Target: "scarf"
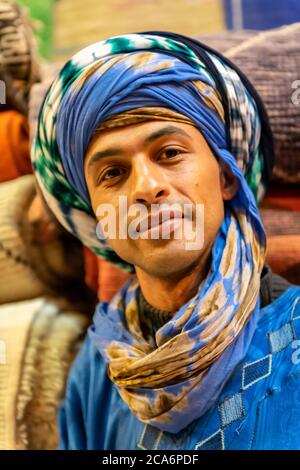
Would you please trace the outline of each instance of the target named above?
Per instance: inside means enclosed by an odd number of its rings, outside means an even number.
[[[233,370],[245,355],[253,336],[260,311],[259,287],[265,256],[265,236],[256,203],[262,197],[273,160],[271,136],[263,105],[255,91],[239,71],[223,57],[195,41],[169,33],[144,33],[116,37],[95,44],[81,51],[66,64],[48,92],[40,115],[37,133],[32,153],[33,165],[45,199],[60,222],[98,255],[132,272],[133,268],[118,257],[104,240],[96,239],[97,221],[92,211],[84,176],[84,156],[92,136],[103,128],[126,122],[133,110],[145,120],[145,109],[166,109],[191,121],[201,132],[216,156],[227,164],[239,182],[239,188],[234,198],[226,207],[224,220],[212,248],[212,259],[210,271],[199,287],[197,294],[178,310],[172,319],[156,331],[156,347],[145,340],[140,323],[138,307],[139,286],[136,280],[130,280],[114,298],[107,308],[99,303],[95,315],[94,324],[89,331],[91,339],[108,364],[108,374],[123,399],[140,420],[175,434],[200,416],[214,403]]]

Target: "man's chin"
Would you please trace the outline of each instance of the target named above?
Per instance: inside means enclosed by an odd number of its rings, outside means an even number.
[[[177,239],[173,236],[167,238],[161,238],[153,239],[155,238],[141,239],[141,238],[135,241],[135,246],[138,251],[143,254],[148,254],[149,251],[151,251],[151,255],[156,252],[160,254],[160,256],[166,255],[167,256],[171,255],[172,256],[179,254],[185,256],[185,252],[188,252],[186,256],[189,256],[189,251],[192,257],[200,253],[203,249],[203,240],[197,240],[194,236],[194,238],[190,240],[186,239]]]
[[[201,255],[201,250],[189,250],[185,247],[188,242],[181,240],[176,240],[141,240],[137,249],[135,258],[136,262],[135,264],[143,270],[158,276],[161,275],[170,275],[187,269],[197,261]]]

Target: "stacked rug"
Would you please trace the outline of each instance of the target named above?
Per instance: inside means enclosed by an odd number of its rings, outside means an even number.
[[[38,201],[34,179],[33,175],[28,175],[0,184],[0,270],[1,274],[0,293],[0,304],[35,298],[42,295],[61,296],[68,298],[75,304],[84,304],[90,298],[84,280],[84,264],[81,244],[78,240],[71,236],[61,228],[57,226],[57,233],[49,240],[40,240],[40,233],[43,229],[43,214],[32,217],[31,214],[34,202]]]
[[[68,310],[65,300],[38,298],[33,300],[8,304],[0,306],[0,450],[53,449],[58,447],[57,414],[58,406],[64,396],[66,382],[70,366],[80,347],[88,325],[88,317],[80,313]]]
[[[254,85],[264,101],[269,116],[274,138],[276,159],[271,183],[262,205],[261,213],[266,228],[268,245],[267,254],[267,260],[274,272],[280,274],[293,283],[300,284],[300,225],[299,221],[300,209],[300,59],[300,22],[272,30],[260,32],[252,31],[233,31],[199,37],[201,40],[222,53],[237,64]]]
[[[65,386],[70,366],[79,349],[94,308],[93,296],[89,296],[84,280],[82,248],[79,242],[72,238],[61,229],[57,229],[55,236],[48,240],[40,236],[44,226],[45,212],[36,211],[36,206],[43,209],[41,201],[37,196],[33,175],[28,175],[0,184],[0,270],[1,274],[0,295],[0,449],[55,449],[58,443],[57,426],[57,412],[59,404],[64,395]]]
[[[221,52],[227,57],[237,64],[254,85],[261,96],[266,106],[274,136],[275,144],[276,162],[273,172],[273,179],[282,181],[286,183],[300,183],[300,63],[299,59],[300,53],[300,22],[291,25],[276,29],[262,32],[248,31],[227,32],[200,37],[199,39]]]

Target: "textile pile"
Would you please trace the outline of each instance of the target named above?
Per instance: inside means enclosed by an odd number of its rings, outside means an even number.
[[[73,360],[79,349],[88,323],[88,318],[80,313],[70,310],[64,302],[57,299],[39,297],[33,300],[7,304],[0,306],[1,355],[0,360],[0,450],[22,450],[31,449],[40,450],[57,448],[58,444],[57,421],[57,411],[59,404],[63,397],[68,372]]]
[[[286,183],[300,183],[300,95],[296,88],[300,75],[300,65],[299,61],[300,49],[300,22],[277,29],[264,32],[251,32],[247,31],[227,32],[199,38],[204,42],[220,51],[237,65],[251,81],[261,96],[267,109],[274,137],[276,161],[273,173],[273,180],[279,180]]]
[[[0,449],[54,449],[58,446],[57,423],[57,408],[63,396],[69,368],[80,346],[94,308],[94,301],[84,282],[84,267],[81,244],[52,223],[52,237],[47,239],[46,232],[52,222],[41,197],[37,192],[30,159],[30,127],[28,121],[29,98],[31,89],[41,78],[41,64],[37,53],[32,23],[25,11],[14,1],[0,0],[0,80],[5,82],[5,104],[1,95],[0,114],[0,270],[1,274],[0,293]]]
[[[39,222],[36,217],[32,222],[29,216],[36,193],[33,175],[28,175],[0,184],[0,269],[1,273],[0,296],[0,449],[54,449],[58,446],[57,425],[57,408],[64,395],[66,381],[69,369],[83,339],[94,308],[94,303],[84,283],[83,258],[81,245],[64,233],[59,233],[55,240],[38,242]]]

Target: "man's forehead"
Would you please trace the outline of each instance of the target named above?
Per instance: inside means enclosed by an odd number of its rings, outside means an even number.
[[[191,126],[185,123],[176,122],[163,120],[164,121],[152,120],[147,120],[146,122],[134,123],[127,125],[123,125],[101,130],[95,137],[99,137],[98,141],[99,145],[104,144],[112,139],[124,136],[132,136],[137,139],[137,138],[142,137],[146,143],[150,142],[165,135],[169,135],[178,133],[185,136],[189,136],[189,129]]]

